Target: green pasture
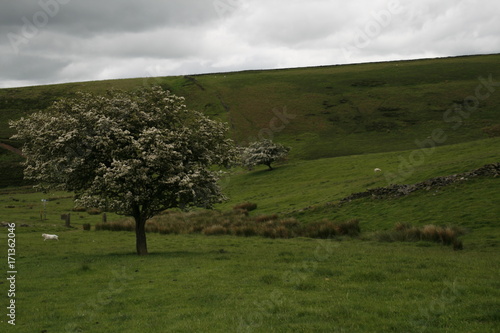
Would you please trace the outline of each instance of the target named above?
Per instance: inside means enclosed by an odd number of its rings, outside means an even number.
[[[318,240],[302,238],[285,240],[256,238],[212,237],[197,235],[167,236],[152,234],[148,236],[151,255],[139,258],[133,251],[134,233],[63,230],[45,222],[34,227],[16,227],[16,327],[7,324],[5,315],[0,322],[3,332],[409,332],[494,332],[498,328],[499,258],[494,252],[478,250],[453,251],[447,247],[422,243],[383,243],[348,239]],[[57,232],[61,241],[42,241],[41,232]],[[6,252],[6,229],[1,229],[2,253]],[[7,295],[6,282],[1,285],[2,294]],[[4,310],[8,299],[3,296]]]

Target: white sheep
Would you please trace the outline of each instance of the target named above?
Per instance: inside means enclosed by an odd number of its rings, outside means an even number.
[[[44,241],[48,239],[51,240],[59,240],[57,235],[45,234],[46,233],[42,234],[42,236],[44,239]]]
[[[375,173],[383,171],[379,168],[375,168],[374,171]]]

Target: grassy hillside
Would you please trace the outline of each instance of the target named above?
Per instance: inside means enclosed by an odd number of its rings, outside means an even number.
[[[0,90],[0,143],[13,134],[7,125],[8,119],[16,119],[35,110],[47,108],[56,98],[71,96],[78,90],[100,93],[112,88],[128,90],[159,84],[179,95],[184,96],[189,107],[229,123],[232,137],[241,144],[260,138],[273,138],[292,147],[291,159],[296,160],[307,160],[330,157],[405,150],[417,148],[416,140],[422,141],[432,136],[435,129],[442,129],[447,137],[437,145],[445,145],[482,139],[496,133],[484,129],[500,124],[499,115],[500,95],[498,87],[488,87],[495,90],[490,93],[485,87],[477,91],[481,77],[488,81],[490,76],[495,83],[500,76],[500,55],[489,55],[438,59],[263,71],[253,71],[200,75],[87,82]],[[13,159],[5,156],[8,152],[0,151],[0,166],[4,185],[19,183],[19,170],[11,174]],[[479,93],[481,97],[476,104],[468,98]],[[448,112],[457,106],[462,107],[462,113]]]
[[[311,206],[339,200],[355,192],[363,191],[369,188],[388,186],[392,178],[387,176],[398,171],[401,166],[401,159],[408,159],[414,150],[407,151],[349,156],[323,159],[311,161],[291,161],[278,167],[272,171],[267,171],[266,167],[262,166],[251,172],[241,170],[229,175],[222,183],[231,200],[219,207],[223,209],[240,202],[250,201],[258,204],[260,213],[289,212]],[[416,183],[430,178],[464,172],[477,168],[485,164],[499,161],[500,138],[495,138],[435,148],[422,164],[408,168],[407,176],[396,183],[407,184]],[[380,173],[373,173],[377,166],[384,171]]]

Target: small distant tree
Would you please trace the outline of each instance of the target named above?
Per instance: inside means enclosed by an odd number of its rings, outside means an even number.
[[[48,110],[35,113],[28,117],[9,123],[18,131],[14,138],[24,141],[23,153],[26,157],[25,165],[25,177],[36,182],[41,189],[59,189],[76,192],[78,206],[99,208],[135,218],[136,248],[138,255],[148,254],[145,230],[146,221],[163,210],[177,207],[200,206],[208,208],[225,198],[217,183],[220,174],[214,170],[213,165],[229,166],[234,160],[235,155],[232,141],[226,138],[226,125],[209,119],[199,112],[187,110],[182,97],[178,97],[159,87],[135,92],[110,91],[104,97],[82,92],[74,99],[63,99],[53,104]]]
[[[271,140],[264,140],[251,143],[248,147],[242,149],[241,157],[242,163],[245,167],[252,168],[257,165],[264,165],[268,166],[269,170],[273,170],[272,163],[286,158],[290,149],[289,147],[286,147],[281,144],[272,142]]]

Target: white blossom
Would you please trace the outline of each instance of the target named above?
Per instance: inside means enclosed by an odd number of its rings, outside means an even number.
[[[241,161],[243,165],[249,168],[252,168],[257,165],[266,165],[272,170],[271,164],[276,161],[284,159],[287,155],[290,150],[290,148],[284,146],[278,143],[275,143],[270,140],[264,140],[251,143],[248,147],[241,149]]]
[[[134,217],[143,221],[168,208],[193,205],[209,207],[224,198],[217,184],[219,172],[211,171],[214,165],[231,165],[234,161],[235,152],[232,141],[226,138],[227,125],[209,119],[199,112],[188,110],[184,103],[184,99],[158,87],[134,93],[111,91],[104,96],[96,96],[86,93],[79,93],[76,99],[62,99],[47,110],[34,113],[30,116],[10,123],[18,131],[14,138],[24,141],[23,153],[27,156],[25,163],[25,177],[36,182],[41,188],[56,188],[77,192],[79,205],[99,207]]]

